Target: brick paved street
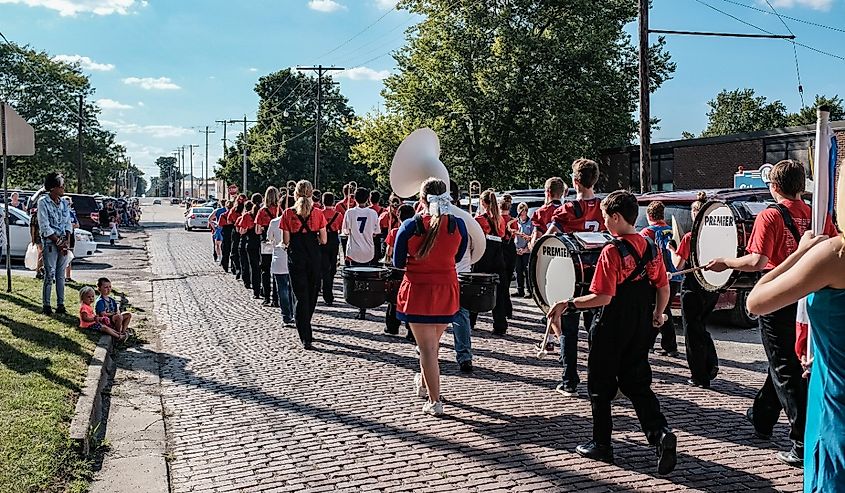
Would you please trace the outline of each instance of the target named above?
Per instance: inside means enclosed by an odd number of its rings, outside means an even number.
[[[319,303],[315,320],[316,351],[301,351],[294,328],[282,328],[278,309],[264,308],[243,286],[212,263],[210,234],[182,231],[180,207],[160,206],[145,208],[156,315],[162,328],[162,380],[172,491],[545,491],[800,491],[801,472],[776,462],[773,452],[787,447],[785,419],[776,428],[774,444],[753,439],[743,414],[764,378],[758,363],[763,354],[756,345],[728,342],[719,344],[720,349],[735,344],[745,350],[722,353],[721,374],[712,391],[687,387],[686,360],[653,356],[654,388],[679,439],[679,462],[675,473],[665,478],[656,478],[654,453],[646,443],[627,400],[614,405],[616,466],[581,459],[573,449],[590,437],[589,403],[582,389],[581,398],[565,398],[552,391],[561,373],[556,358],[537,360],[531,347],[542,336],[534,303],[516,299],[511,329],[506,338],[491,337],[489,319],[483,317],[473,337],[475,372],[469,377],[458,373],[449,334],[441,352],[446,417],[440,419],[420,414],[422,402],[412,394],[412,380],[419,363],[405,338],[382,335],[382,310],[372,310],[366,322],[354,320],[355,310],[341,302],[330,308]],[[581,363],[585,362],[586,340],[582,340]]]

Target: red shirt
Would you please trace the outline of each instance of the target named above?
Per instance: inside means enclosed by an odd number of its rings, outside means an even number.
[[[371,208],[376,211],[377,215],[380,215],[382,211],[384,208],[382,207],[378,204],[373,204],[372,203]]]
[[[793,236],[786,227],[779,211],[772,209],[766,209],[759,213],[754,222],[753,229],[746,248],[748,252],[762,255],[769,258],[764,270],[771,270],[778,266],[791,254],[797,249],[797,244]],[[810,207],[801,200],[793,200],[785,199],[779,203],[786,206],[798,231],[802,235],[810,226],[812,212]],[[837,233],[828,215],[823,233],[834,237]]]
[[[385,241],[386,244],[392,247],[396,246],[395,245],[396,236],[398,232],[398,227],[394,228],[392,228],[388,233],[386,238]]]
[[[568,201],[562,204],[562,206],[553,211],[552,220],[558,229],[565,233],[584,232],[588,231],[595,232],[606,230],[603,217],[600,206],[601,200],[597,198],[590,199],[582,199],[575,201]],[[581,213],[581,217],[576,217],[575,203],[580,203]]]
[[[656,232],[652,229],[647,226],[640,231],[641,235],[650,237],[652,240],[656,240]],[[649,226],[665,227],[667,224],[663,219],[652,224],[649,224]]]
[[[603,248],[598,260],[590,289],[590,293],[615,296],[617,287],[636,269],[636,261],[631,253],[624,258],[624,263],[619,251],[612,242]],[[669,284],[666,275],[666,270],[659,249],[655,257],[647,263],[645,271],[648,279],[655,288],[660,288]],[[625,240],[635,248],[638,255],[642,256],[649,244],[641,234],[626,234],[618,238]]]
[[[489,216],[485,214],[485,215],[476,216],[475,218],[481,227],[485,235],[494,235],[491,228],[492,217],[488,220]],[[496,225],[496,231],[495,235],[503,238],[507,234],[505,230],[505,221],[503,217],[500,217],[498,222]]]
[[[255,224],[252,213],[243,213],[238,219],[235,224],[237,228],[246,229],[252,228]]]
[[[326,227],[328,232],[338,232],[341,228],[343,220],[344,214],[338,211],[336,207],[327,207],[321,211],[323,214],[326,221]]]
[[[543,234],[547,232],[549,223],[552,223],[552,219],[555,212],[561,205],[561,201],[556,199],[542,206],[535,211],[531,218],[532,223],[535,227],[536,230]]]
[[[285,210],[280,221],[280,226],[283,231],[287,231],[293,234],[300,233],[302,224],[299,219],[294,209],[290,208]],[[326,227],[326,219],[322,211],[314,210],[312,208],[312,212],[306,220],[307,225],[311,232],[317,232],[321,229]]]
[[[685,261],[688,261],[690,256],[691,240],[691,232],[687,232],[682,238],[680,243],[676,251],[676,254]]]
[[[356,207],[357,203],[354,198],[350,196],[339,203],[334,208],[343,215],[349,208]]]
[[[218,221],[218,226],[221,227],[227,226],[231,224],[228,219],[228,216],[230,212],[230,210],[228,210],[219,216]]]
[[[241,213],[237,212],[234,206],[227,214],[227,220],[228,224],[236,225],[237,223],[238,218],[240,217]]]
[[[397,213],[391,213],[390,208],[383,208],[383,210],[379,217],[379,225],[382,230],[390,230],[394,228],[398,228],[400,222]]]
[[[275,217],[277,217],[279,210],[279,206],[272,206],[269,208],[266,206],[264,206],[259,209],[259,211],[255,220],[255,224],[266,228]]]
[[[502,217],[505,225],[503,238],[507,241],[513,238],[513,230],[511,222],[513,219],[509,213],[502,213]]]

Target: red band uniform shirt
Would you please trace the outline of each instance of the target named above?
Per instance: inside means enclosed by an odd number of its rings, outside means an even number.
[[[288,263],[291,280],[291,286],[294,292],[294,314],[295,322],[301,341],[308,346],[312,343],[311,319],[315,310],[321,270],[321,252],[319,246],[319,231],[326,226],[326,220],[322,211],[313,209],[307,218],[301,218],[293,208],[285,210],[282,217],[281,230],[289,232],[288,255]]]
[[[606,231],[603,217],[600,206],[601,200],[598,198],[582,199],[566,202],[552,212],[552,221],[557,228],[564,233],[587,232],[595,232]]]
[[[327,240],[325,244],[320,246],[321,254],[321,272],[320,291],[325,302],[330,305],[334,302],[333,286],[337,268],[339,248],[339,233],[342,226],[343,214],[334,206],[329,206],[320,211],[323,215],[326,222]]]
[[[545,234],[553,221],[553,216],[555,212],[563,203],[559,200],[555,199],[535,210],[531,218],[532,223],[537,231],[542,234]]]
[[[397,296],[397,319],[412,323],[450,323],[460,308],[460,291],[455,266],[466,252],[468,237],[466,226],[461,218],[443,215],[438,219],[442,222],[438,228],[438,234],[428,255],[421,259],[416,257],[430,228],[431,215],[420,216],[422,224],[423,234],[417,234],[417,219],[412,218],[402,223],[396,236],[393,257],[394,266],[407,269]],[[449,228],[449,222],[453,222],[453,227]]]

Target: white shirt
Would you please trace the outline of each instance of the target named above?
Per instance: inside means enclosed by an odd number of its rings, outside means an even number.
[[[369,207],[355,207],[346,211],[342,227],[343,233],[348,236],[346,252],[346,256],[356,263],[366,263],[372,261],[375,255],[374,240],[374,235],[380,234],[380,229],[378,215],[375,210]]]
[[[288,274],[288,259],[286,249],[278,246],[282,240],[282,232],[280,228],[281,217],[272,219],[268,227],[267,236],[268,240],[273,246],[272,258],[270,268],[271,274]]]
[[[470,251],[471,240],[468,236],[467,243],[467,247],[464,255],[460,261],[456,263],[456,270],[457,274],[471,272],[471,265],[472,267]]]

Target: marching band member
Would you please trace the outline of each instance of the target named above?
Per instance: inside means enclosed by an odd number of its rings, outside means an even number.
[[[461,306],[452,323],[452,330],[456,359],[459,369],[463,373],[471,373],[473,370],[472,358],[471,335],[472,331],[470,317],[470,312]],[[472,245],[472,237],[468,235],[467,243],[467,247],[462,257],[456,264],[456,273],[459,275],[463,273],[468,273],[472,271],[471,253]],[[456,182],[450,179],[450,190],[453,207],[460,207],[460,190]]]
[[[415,390],[420,397],[428,397],[422,412],[434,415],[443,415],[443,407],[440,394],[440,372],[438,360],[439,344],[441,336],[460,308],[459,302],[460,292],[454,264],[463,257],[467,246],[468,235],[464,221],[449,214],[451,198],[448,192],[446,183],[439,179],[429,178],[421,185],[420,200],[428,209],[425,213],[403,223],[398,232],[393,257],[394,266],[407,269],[400,287],[397,302],[397,318],[410,324],[420,351],[421,374],[415,375]]]
[[[717,376],[719,369],[718,357],[712,338],[706,328],[707,319],[714,309],[719,297],[718,292],[711,292],[702,288],[692,275],[686,275],[683,281],[681,291],[682,320],[685,339],[686,357],[691,374],[690,385],[705,388],[710,388],[710,382]],[[676,255],[675,266],[678,271],[684,269],[690,257],[691,241],[692,232],[687,232],[682,238],[678,246],[674,251]],[[691,204],[691,214],[693,221],[708,198],[705,192],[699,192],[696,201]]]
[[[552,223],[549,227],[547,234],[560,232],[567,233],[585,232],[589,231],[596,232],[606,230],[602,213],[600,200],[594,195],[594,187],[599,177],[599,167],[595,161],[581,158],[572,163],[572,174],[574,187],[576,191],[576,200],[564,203],[553,212]],[[562,379],[555,390],[562,395],[570,397],[579,395],[577,388],[580,382],[577,371],[577,355],[579,326],[581,314],[575,312],[564,315],[562,321],[562,333],[556,333],[560,341],[560,353],[559,360],[563,368]],[[584,329],[589,332],[596,311],[584,311]],[[553,351],[554,347],[551,341],[547,341],[545,351]]]
[[[321,246],[321,283],[320,288],[324,301],[328,306],[332,306],[334,298],[333,291],[333,286],[334,280],[337,270],[339,246],[339,233],[341,229],[344,215],[335,206],[335,199],[334,194],[330,192],[325,192],[322,197],[324,208],[322,211],[326,220],[327,242]]]
[[[222,235],[221,242],[221,266],[227,274],[230,270],[232,240],[232,233],[234,229],[234,225],[230,223],[228,218],[230,212],[234,206],[234,201],[228,200],[225,204],[225,209],[218,217],[218,226],[221,230]]]
[[[504,287],[507,295],[506,299],[505,311],[507,318],[512,318],[513,312],[510,289],[516,264],[516,248],[514,240],[513,229],[516,219],[511,216],[511,209],[513,201],[513,197],[509,194],[504,194],[499,200],[499,205],[501,215],[505,223],[505,233],[503,237],[503,247],[504,271],[505,279],[501,280],[499,285]]]
[[[294,312],[295,324],[304,349],[308,350],[312,349],[313,339],[311,323],[317,300],[317,292],[320,281],[321,257],[320,245],[325,244],[327,239],[325,217],[320,211],[313,208],[312,199],[313,187],[306,179],[296,183],[295,192],[295,205],[284,212],[282,219],[283,243],[287,246],[288,264],[294,296]]]
[[[668,246],[677,239],[672,238],[672,227],[665,222],[665,205],[660,201],[652,201],[647,208],[646,214],[649,225],[642,229],[639,233],[650,237],[657,245],[661,252],[661,256],[668,273],[676,272]],[[662,326],[659,332],[661,336],[661,349],[654,352],[658,354],[674,357],[678,356],[676,335],[670,307],[668,304],[665,313],[669,320]],[[670,300],[674,299],[680,289],[683,276],[672,276],[670,280]],[[655,333],[655,340],[658,333]]]
[[[368,206],[369,192],[366,188],[358,188],[355,193],[355,199],[358,205],[347,210],[344,216],[342,231],[348,238],[347,248],[345,252],[345,265],[350,266],[372,266],[375,259],[375,238],[380,231],[377,212]],[[366,309],[359,309],[358,320],[364,320],[366,316]]]
[[[253,229],[254,223],[252,212],[254,204],[250,199],[249,201],[245,202],[243,210],[235,223],[236,229],[240,236],[240,241],[238,250],[241,267],[241,279],[244,285],[248,290],[252,289],[251,263],[249,257],[248,247],[249,241],[249,231]]]
[[[281,214],[281,208],[279,205],[279,191],[276,187],[270,186],[265,190],[264,202],[262,206],[258,211],[255,221],[255,232],[259,235],[260,243],[260,258],[261,290],[264,300],[262,305],[278,307],[278,295],[275,284],[276,283],[272,283],[271,266],[273,255],[273,246],[267,241],[270,222]]]
[[[388,233],[385,240],[386,252],[385,257],[389,259],[392,258],[393,251],[395,247],[396,237],[398,233],[399,226],[403,222],[414,217],[415,213],[413,207],[406,205],[401,205],[398,209],[399,219],[399,223],[393,228]],[[384,333],[392,335],[398,335],[401,323],[396,316],[396,305],[388,301],[385,317],[385,326]]]
[[[486,236],[486,248],[483,256],[472,267],[473,272],[492,274],[498,275],[499,284],[496,290],[496,303],[492,313],[493,317],[493,335],[504,335],[508,327],[506,298],[510,297],[509,286],[503,284],[507,277],[505,273],[505,263],[503,249],[503,241],[505,234],[505,220],[502,218],[494,190],[486,190],[481,195],[480,199],[484,212],[475,218]],[[476,312],[470,312],[471,327],[475,328],[478,315]]]
[[[669,299],[669,288],[665,268],[655,245],[650,239],[638,234],[634,226],[639,210],[636,197],[627,191],[614,191],[601,202],[605,225],[616,239],[604,247],[598,260],[588,295],[556,303],[549,311],[548,317],[551,324],[560,325],[561,314],[580,309],[604,307],[591,329],[591,346],[588,359],[588,383],[593,419],[593,439],[575,449],[578,454],[593,459],[613,463],[611,402],[619,389],[630,399],[649,443],[658,449],[658,474],[669,474],[676,465],[676,437],[669,429],[656,396],[650,387],[652,375],[648,357],[653,331],[663,323],[663,311]]]
[[[370,207],[376,212],[376,216],[379,220],[379,232],[374,239],[375,253],[374,258],[378,260],[382,259],[384,256],[384,242],[386,238],[386,234],[382,230],[380,226],[380,217],[384,208],[380,205],[381,195],[376,189],[370,192],[369,201]]]
[[[246,233],[246,254],[249,261],[250,283],[253,293],[255,299],[261,299],[261,259],[260,255],[261,247],[261,236],[256,232],[255,225],[255,221],[259,210],[263,202],[263,196],[258,193],[253,193],[251,201],[254,204],[248,218],[244,218],[244,225],[248,225]]]
[[[236,224],[240,216],[243,212],[247,196],[242,192],[236,198],[234,207],[227,213],[227,222],[232,225],[231,244],[231,262],[232,272],[235,274],[236,280],[241,280],[242,274],[240,251],[241,236],[238,230]]]
[[[777,458],[790,466],[799,467],[803,464],[805,427],[807,400],[807,383],[802,377],[803,372],[800,361],[794,351],[796,336],[795,327],[797,303],[792,303],[772,313],[760,316],[758,321],[763,345],[769,361],[769,370],[767,379],[755,398],[753,407],[746,413],[757,437],[766,439],[770,438],[781,411],[785,411],[791,426],[790,437],[794,445],[790,451],[778,453]],[[746,247],[748,254],[735,259],[717,258],[710,262],[707,268],[716,272],[733,269],[745,272],[771,271],[780,265],[791,254],[797,250],[801,236],[810,226],[812,209],[800,198],[805,186],[805,171],[801,164],[791,160],[784,160],[777,163],[770,172],[770,191],[778,203],[760,212],[755,219],[750,238]],[[834,236],[836,232],[828,217],[824,230],[825,235]]]
[[[347,184],[342,187],[343,198],[334,208],[344,216],[347,210],[357,205],[354,198],[355,189],[351,184]],[[348,239],[341,231],[340,238],[342,249],[345,255]]]
[[[544,188],[545,198],[546,203],[535,211],[531,219],[535,229],[532,235],[532,240],[529,247],[533,247],[533,243],[541,236],[546,234],[553,221],[554,212],[562,205],[562,198],[566,190],[566,183],[559,177],[552,177],[546,180]]]

